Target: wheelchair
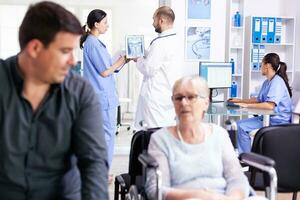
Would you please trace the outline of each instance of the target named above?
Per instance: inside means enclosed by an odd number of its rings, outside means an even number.
[[[128,195],[130,186],[135,185],[137,190],[140,191],[141,186],[143,181],[142,179],[143,169],[142,165],[138,160],[138,156],[142,153],[146,151],[147,151],[149,141],[150,141],[151,134],[161,128],[143,128],[145,129],[139,131],[134,134],[131,141],[131,145],[129,157],[129,161],[128,172],[126,173],[121,174],[115,177],[115,183],[114,181],[115,186],[114,193],[114,200],[125,200],[126,195],[127,193]],[[146,127],[145,125],[142,127]]]
[[[245,153],[240,155],[239,159],[244,163],[255,168],[265,172],[269,175],[269,180],[270,180],[268,192],[267,196],[269,200],[277,200],[277,176],[276,171],[274,167],[275,165],[275,161],[268,157],[253,153]],[[161,195],[160,191],[161,185],[161,179],[162,175],[158,168],[158,164],[153,157],[146,153],[144,153],[139,156],[139,160],[142,164],[144,168],[143,169],[143,185],[145,185],[146,178],[145,174],[147,169],[151,169],[155,170],[156,174],[156,186],[157,184],[156,193],[156,199],[161,200]],[[148,200],[146,193],[144,188],[138,190],[136,185],[132,185],[129,190],[126,196],[126,200]]]

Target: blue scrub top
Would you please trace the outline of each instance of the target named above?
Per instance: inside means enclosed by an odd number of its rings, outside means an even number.
[[[115,81],[113,74],[110,75],[104,78],[100,74],[112,65],[112,60],[110,55],[107,50],[105,45],[96,37],[90,34],[87,38],[84,44],[83,53],[83,77],[90,81],[99,97],[102,110],[106,110],[111,109],[116,107],[119,105],[118,98]]]
[[[289,123],[291,122],[292,102],[287,88],[284,81],[280,76],[276,74],[271,80],[265,80],[260,91],[258,96],[257,99],[259,102],[272,102],[276,104],[274,110],[274,111],[278,113],[283,113],[278,115],[274,115],[270,117],[270,121],[272,125],[278,124]]]

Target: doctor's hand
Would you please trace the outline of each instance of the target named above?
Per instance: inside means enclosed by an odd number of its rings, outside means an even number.
[[[125,56],[124,55],[125,59],[125,64],[131,61],[132,60],[134,60],[132,58],[128,58]]]
[[[131,59],[135,62],[138,62],[136,61],[140,58],[138,57],[137,58],[133,58]]]

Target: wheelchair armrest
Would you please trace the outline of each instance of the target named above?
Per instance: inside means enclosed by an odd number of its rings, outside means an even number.
[[[125,181],[121,175],[119,175],[115,177],[115,181],[117,181],[122,188],[126,188],[126,184]]]
[[[300,112],[294,111],[293,110],[292,114],[299,115],[300,115]]]
[[[139,193],[136,185],[132,185],[131,187],[130,185],[129,191],[127,195],[127,198],[125,199],[132,200],[138,200],[142,198],[139,198]]]
[[[263,166],[274,167],[275,165],[275,161],[272,159],[268,157],[254,153],[242,153],[239,157],[240,160],[245,163],[251,166],[256,167],[261,170],[266,171],[259,166]]]
[[[142,164],[144,167],[149,168],[156,168],[158,167],[158,163],[156,161],[152,156],[147,153],[143,153],[139,155],[138,159]]]
[[[277,175],[276,171],[274,167],[275,165],[275,161],[272,159],[268,157],[254,153],[242,153],[239,157],[240,160],[248,165],[256,168],[268,173],[270,178],[270,189],[267,195],[267,198],[268,196],[270,200],[274,200],[276,199],[277,189],[277,184],[278,178],[277,180]]]
[[[299,122],[300,124],[300,113],[295,111],[293,111],[292,114],[292,123],[298,124]]]

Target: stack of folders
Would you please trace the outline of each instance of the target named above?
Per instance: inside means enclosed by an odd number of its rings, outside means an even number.
[[[281,18],[269,17],[253,17],[252,20],[252,43],[281,43],[282,24],[282,20]]]
[[[251,53],[252,71],[260,71],[261,62],[265,54],[265,47],[264,43],[281,43],[282,23],[282,18],[268,17],[253,17],[252,20],[252,51]]]
[[[251,61],[252,63],[252,71],[259,71],[261,66],[260,65],[265,54],[265,45],[257,44],[253,44],[252,49]]]

